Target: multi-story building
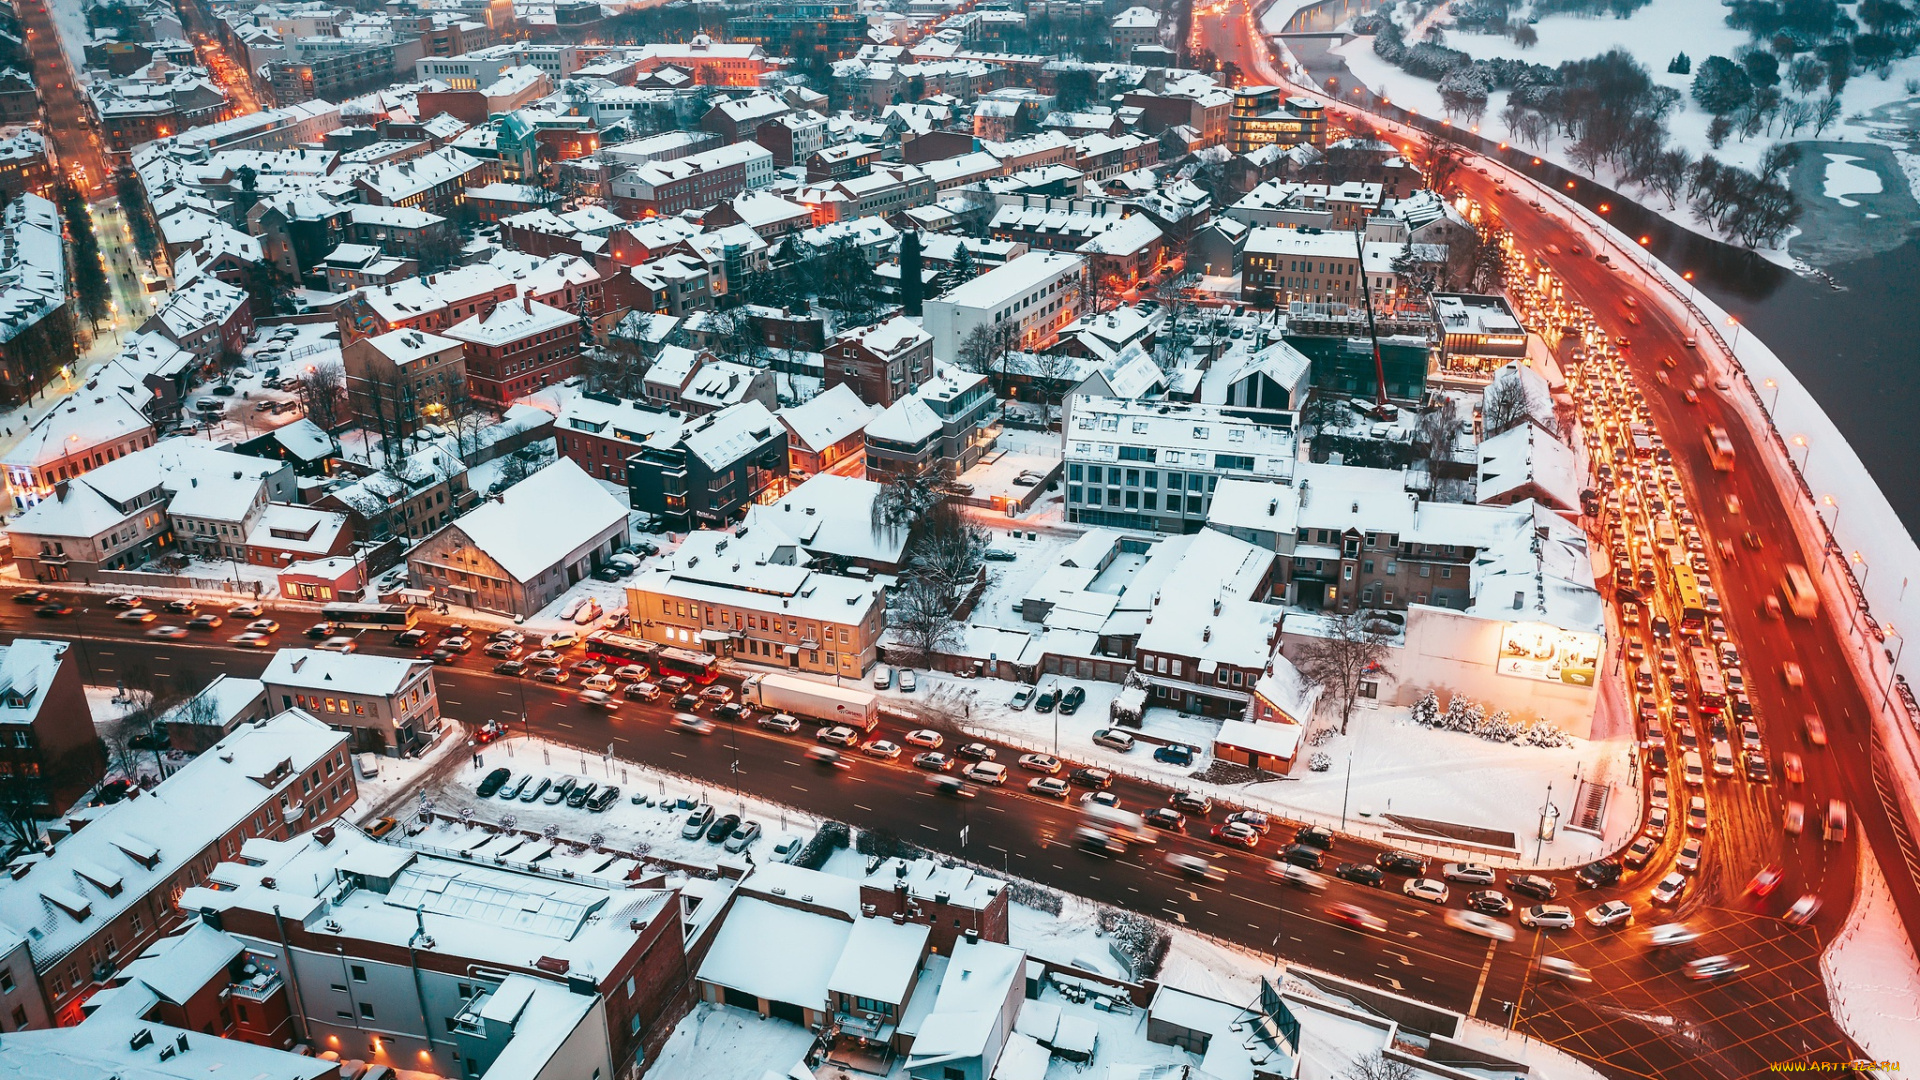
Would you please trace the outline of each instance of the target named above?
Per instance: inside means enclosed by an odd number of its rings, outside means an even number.
[[[1527,355],[1527,332],[1504,297],[1491,295],[1436,293],[1431,299],[1435,320],[1441,332],[1439,367],[1444,371],[1477,373],[1483,381],[1500,367]]]
[[[94,110],[100,121],[100,131],[114,156],[128,155],[138,145],[182,133],[193,127],[216,124],[231,117],[232,102],[226,93],[202,67],[177,67],[164,60],[156,60],[129,77],[99,81],[87,88]]]
[[[54,203],[36,194],[26,194],[8,204],[0,214],[0,287],[0,392],[9,400],[22,400],[34,394],[77,356],[75,327],[68,301],[68,278],[61,220]]]
[[[761,75],[769,67],[767,54],[760,44],[742,40],[715,42],[707,34],[697,34],[686,43],[647,43],[637,50],[637,68],[643,72],[651,72],[663,66],[670,66],[691,73],[701,85],[757,86]]]
[[[1404,287],[1394,263],[1407,248],[1407,244],[1364,240],[1356,233],[1302,228],[1261,228],[1249,230],[1242,253],[1242,299],[1263,306],[1284,306],[1292,302],[1345,304],[1362,308],[1370,298],[1376,309],[1396,303]]]
[[[1326,130],[1324,106],[1311,98],[1286,96],[1284,88],[1259,85],[1235,87],[1234,100],[1228,118],[1229,149],[1236,154],[1242,154],[1266,145],[1290,146],[1303,143],[1318,146],[1324,145]]]
[[[1150,689],[1153,704],[1208,716],[1242,717],[1247,711],[1254,687],[1265,672],[1278,647],[1280,621],[1285,609],[1267,601],[1274,552],[1211,529],[1201,531],[1161,584],[1135,648],[1135,671]]]
[[[876,215],[893,214],[933,202],[938,194],[933,178],[915,165],[876,166],[866,174],[803,189],[794,196],[795,201],[810,208],[815,226]]]
[[[806,0],[802,2],[754,3],[750,13],[728,19],[727,37],[734,42],[749,42],[786,53],[802,42],[812,52],[828,60],[837,59],[850,55],[869,42],[867,17],[856,5],[848,0]]]
[[[264,68],[275,101],[287,105],[315,100],[342,101],[385,87],[394,80],[395,47],[391,44],[347,38],[305,37],[290,41],[289,58],[267,63]]]
[[[1228,137],[1228,121],[1234,99],[1230,91],[1208,80],[1203,85],[1170,87],[1162,93],[1141,90],[1131,91],[1122,98],[1122,106],[1142,109],[1139,131],[1155,136],[1170,127],[1186,125],[1199,135],[1198,147],[1207,147],[1224,144]]]
[[[544,386],[561,381],[579,372],[580,317],[566,311],[540,303],[523,294],[517,301],[506,301],[445,330],[446,337],[465,344],[467,384],[475,398],[502,405]]]
[[[1170,533],[1195,533],[1206,523],[1215,486],[1227,477],[1280,479],[1291,476],[1295,467],[1295,440],[1292,430],[1239,417],[1229,408],[1075,396],[1068,401],[1063,435],[1067,520],[1087,524]]]
[[[37,129],[19,128],[0,135],[0,190],[15,201],[24,195],[52,189],[55,179],[54,165],[48,154],[45,135]]]
[[[419,330],[409,329],[355,339],[341,350],[350,412],[360,424],[389,438],[402,438],[416,434],[424,424],[445,422],[466,395],[465,347],[460,341]]]
[[[825,386],[850,385],[860,401],[884,408],[914,392],[934,375],[934,339],[914,322],[900,315],[883,323],[851,329],[840,334],[824,350]]]
[[[23,510],[50,496],[56,483],[66,481],[153,444],[155,427],[145,414],[117,390],[102,386],[98,378],[59,403],[31,425],[0,463],[4,465],[14,510]]]
[[[869,420],[864,431],[867,477],[884,483],[900,478],[944,473],[955,477],[978,462],[998,438],[996,406],[998,401],[985,375],[937,364],[935,377]]]
[[[357,788],[345,737],[311,716],[291,710],[258,725],[244,725],[138,798],[85,812],[81,822],[57,822],[48,834],[52,847],[16,861],[12,879],[0,884],[0,924],[11,947],[31,956],[31,983],[15,975],[0,983],[0,1028],[78,1024],[89,997],[107,986],[120,964],[138,955],[183,919],[178,897],[188,889],[208,881],[216,866],[254,838],[282,839],[327,825],[356,801]]]
[[[628,459],[639,452],[642,445],[655,436],[678,430],[685,421],[660,408],[599,393],[583,393],[567,399],[554,423],[554,435],[558,454],[571,460],[596,479],[618,483],[626,483]]]
[[[209,276],[199,278],[169,294],[158,309],[140,327],[140,333],[158,333],[206,363],[228,355],[237,357],[254,325],[250,300],[245,289]]]
[[[436,442],[355,481],[327,492],[313,503],[320,508],[346,510],[355,516],[355,532],[358,537],[378,542],[396,537],[421,538],[470,508],[476,497],[469,487],[466,466],[454,453]]]
[[[1113,17],[1110,23],[1114,45],[1123,50],[1130,50],[1137,46],[1158,44],[1161,18],[1159,13],[1149,8],[1136,6],[1128,8]]]
[[[261,676],[270,710],[298,710],[349,735],[353,750],[407,756],[416,755],[432,744],[441,727],[441,704],[437,695],[430,660],[286,647],[275,652]]]
[[[864,426],[881,411],[879,407],[862,401],[849,385],[842,383],[826,390],[803,404],[780,410],[777,416],[788,431],[789,475],[796,483],[812,476],[827,474],[859,478],[866,475]]]
[[[613,209],[626,217],[647,217],[670,214],[723,202],[746,190],[765,188],[773,178],[773,154],[756,143],[734,143],[681,158],[656,161],[641,165],[612,182]]]
[[[1261,183],[1227,209],[1226,215],[1250,226],[1284,226],[1330,228],[1351,231],[1367,225],[1381,211],[1384,197],[1382,183],[1355,180],[1337,184],[1307,183],[1274,179]],[[1385,239],[1389,237],[1369,233],[1368,239]]]
[[[1030,251],[925,303],[923,325],[933,338],[934,356],[949,363],[957,358],[970,335],[982,328],[1020,350],[1040,350],[1052,344],[1061,328],[1076,319],[1084,305],[1086,260],[1076,255],[1049,251]]]
[[[54,816],[73,804],[103,778],[107,764],[105,748],[94,729],[79,671],[79,657],[68,642],[19,637],[0,647],[0,747],[0,774],[15,780],[38,781],[27,788],[35,797],[32,809],[37,816]]]
[[[628,463],[627,477],[631,508],[655,514],[669,530],[686,531],[695,527],[720,527],[737,519],[748,506],[776,494],[788,475],[787,431],[762,403],[751,401],[699,418],[675,431],[655,436]]]
[[[432,592],[437,598],[472,609],[520,617],[531,616],[602,567],[614,550],[630,540],[627,509],[573,460],[562,457],[487,501],[417,544],[408,555],[408,574],[413,587]]]
[[[748,529],[693,531],[671,559],[642,574],[628,586],[628,605],[634,624],[648,640],[725,655],[752,662],[856,678],[873,664],[886,619],[882,589],[870,580],[826,574],[796,564],[798,544],[776,524]]]

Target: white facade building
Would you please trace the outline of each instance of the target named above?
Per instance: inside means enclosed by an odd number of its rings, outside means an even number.
[[[968,335],[980,327],[995,328],[1010,326],[1014,347],[1027,350],[1042,348],[1052,343],[1061,328],[1078,318],[1081,295],[1077,286],[1086,273],[1086,260],[1078,255],[1049,251],[1031,251],[924,304],[924,328],[933,336],[935,357],[953,363]]]

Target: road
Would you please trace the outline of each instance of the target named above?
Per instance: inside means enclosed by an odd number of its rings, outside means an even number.
[[[67,176],[93,199],[109,194],[111,174],[97,129],[92,126],[90,110],[81,100],[77,81],[61,44],[58,30],[45,0],[24,0],[16,9],[26,29],[34,76],[43,104],[45,131]]]
[[[570,690],[497,675],[476,655],[436,672],[445,713],[471,724],[499,721],[584,748],[613,747],[616,755],[718,785],[733,786],[862,828],[886,828],[923,847],[973,859],[1057,889],[1177,922],[1256,950],[1364,980],[1496,1023],[1507,1022],[1510,1003],[1519,1002],[1524,1027],[1602,1009],[1617,1017],[1642,1017],[1649,1028],[1633,1060],[1603,1063],[1612,1074],[1715,1077],[1747,1072],[1754,1054],[1796,1055],[1800,1041],[1844,1054],[1846,1046],[1823,1008],[1800,1008],[1821,994],[1816,947],[1833,929],[1832,918],[1797,930],[1697,890],[1684,899],[1674,915],[1707,932],[1695,945],[1664,953],[1643,948],[1640,931],[1671,917],[1647,906],[1646,890],[1661,870],[1627,875],[1618,888],[1583,891],[1565,874],[1549,874],[1576,915],[1604,899],[1625,898],[1642,914],[1637,928],[1526,932],[1511,944],[1494,944],[1444,925],[1436,907],[1401,895],[1402,878],[1390,875],[1379,890],[1334,879],[1323,896],[1278,883],[1269,873],[1270,857],[1291,838],[1291,827],[1277,824],[1255,855],[1196,836],[1163,835],[1163,843],[1105,860],[1072,844],[1077,810],[1018,790],[1028,775],[1015,768],[1011,786],[963,803],[929,793],[922,773],[905,764],[860,759],[846,772],[823,769],[803,756],[809,740],[743,727],[704,738],[675,733],[666,708],[625,701],[616,717],[583,707]],[[219,645],[231,625],[184,644],[151,640],[142,626],[118,621],[94,596],[76,599],[85,609],[63,619],[36,619],[27,606],[0,602],[0,631],[20,635],[56,633],[80,642],[89,682],[111,685],[136,667],[159,676],[257,675],[268,655]],[[1741,1016],[1776,1033],[1779,1045],[1702,1055],[1699,1044]],[[1604,973],[1604,996],[1537,976],[1533,964],[1540,955],[1565,956]],[[1685,961],[1719,952],[1738,956],[1753,967],[1734,985],[1696,984],[1680,974]],[[1386,920],[1389,929],[1377,937],[1343,928],[1327,915],[1335,902],[1358,903]],[[1167,803],[1168,790],[1123,777],[1112,788],[1127,808],[1145,809]],[[1169,870],[1163,859],[1174,852],[1211,858],[1219,879],[1198,881]],[[1343,836],[1329,861],[1371,861],[1381,849]],[[297,635],[312,615],[277,612],[285,645],[304,644]],[[413,656],[369,632],[360,636],[367,652]],[[1469,888],[1455,884],[1448,908],[1462,907]],[[898,742],[905,731],[883,721],[880,733]],[[1654,1017],[1674,1017],[1680,1030],[1661,1030]],[[1011,766],[1018,752],[1002,745],[998,759]],[[1601,1021],[1587,1019],[1580,1030],[1597,1034]],[[1229,807],[1215,807],[1210,820],[1221,821]]]
[[[1888,789],[1874,773],[1868,706],[1844,656],[1846,623],[1768,619],[1763,603],[1778,592],[1782,565],[1796,561],[1820,573],[1820,560],[1801,549],[1780,492],[1757,463],[1760,452],[1733,407],[1712,388],[1716,376],[1684,342],[1691,331],[1667,318],[1636,275],[1609,269],[1581,252],[1584,241],[1476,169],[1464,169],[1454,182],[1514,235],[1517,246],[1552,267],[1570,300],[1585,302],[1609,336],[1626,337],[1622,369],[1645,398],[1653,429],[1662,433],[1710,551],[1730,539],[1732,558],[1714,552],[1709,560],[1731,638],[1737,643],[1775,781],[1769,785],[1711,777],[1704,786],[1710,814],[1702,866],[1690,890],[1692,923],[1719,940],[1740,942],[1736,957],[1751,967],[1733,982],[1677,998],[1661,979],[1647,980],[1645,957],[1609,941],[1575,954],[1597,973],[1592,991],[1561,1001],[1527,991],[1513,1025],[1624,1076],[1752,1075],[1776,1060],[1844,1060],[1852,1055],[1829,1014],[1817,968],[1818,953],[1853,900],[1858,843],[1863,835],[1893,879],[1907,925],[1920,926],[1912,883],[1913,843],[1881,801]],[[1279,83],[1245,0],[1196,11],[1194,41],[1253,77]],[[1640,879],[1647,883],[1675,866],[1688,790],[1673,777],[1674,828]],[[1773,917],[1803,892],[1825,901],[1814,934],[1792,933]],[[1843,844],[1827,844],[1819,837],[1820,809],[1830,797],[1849,800],[1855,825]],[[1732,474],[1714,472],[1701,433],[1713,423],[1730,430],[1738,462]],[[1745,895],[1754,872],[1768,863],[1783,866],[1787,877],[1766,902]],[[1788,797],[1807,805],[1812,830],[1789,838],[1780,824]],[[1789,791],[1780,762],[1791,751],[1805,761],[1805,786]],[[1823,716],[1831,742],[1824,750],[1807,744],[1803,715]],[[1696,374],[1707,382],[1699,404],[1686,403],[1682,393]],[[1805,688],[1789,687],[1781,673],[1789,661],[1805,671]],[[1604,412],[1589,390],[1593,382],[1575,377],[1583,399]],[[1669,752],[1678,770],[1677,731],[1668,723]],[[1658,690],[1663,718],[1674,703]],[[1758,550],[1739,542],[1751,532]]]

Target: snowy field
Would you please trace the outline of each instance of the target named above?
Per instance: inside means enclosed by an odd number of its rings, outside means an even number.
[[[1833,1013],[1843,1028],[1877,1060],[1908,1061],[1920,1059],[1920,964],[1888,892],[1887,884],[1870,850],[1863,846],[1859,895],[1845,927],[1821,960]]]
[[[1617,48],[1631,53],[1648,69],[1655,83],[1679,90],[1683,102],[1668,119],[1669,146],[1683,147],[1696,158],[1709,153],[1726,163],[1752,169],[1773,142],[1801,139],[1882,144],[1906,150],[1898,126],[1865,114],[1901,110],[1907,80],[1920,76],[1920,56],[1896,62],[1885,80],[1870,71],[1851,78],[1841,96],[1842,120],[1816,137],[1810,124],[1794,136],[1761,134],[1751,139],[1732,138],[1714,151],[1706,135],[1712,117],[1690,98],[1692,75],[1669,74],[1666,68],[1677,52],[1686,51],[1695,73],[1708,55],[1732,56],[1751,40],[1747,33],[1725,25],[1726,8],[1716,0],[1663,0],[1622,19],[1561,14],[1542,17],[1534,26],[1540,42],[1523,50],[1509,36],[1448,32],[1444,44],[1479,59],[1507,58],[1552,67],[1566,61],[1589,58]],[[1395,67],[1374,53],[1372,35],[1350,40],[1334,50],[1362,83],[1384,98],[1425,115],[1446,115],[1436,83]],[[1481,134],[1518,143],[1499,118],[1508,101],[1505,90],[1494,90],[1476,128]],[[1663,197],[1641,192],[1642,205],[1688,228],[1707,232],[1684,203],[1670,207]],[[1920,159],[1903,152],[1897,155],[1920,198]],[[1543,147],[1527,147],[1566,165],[1564,140],[1556,138]],[[1295,0],[1279,0],[1271,11],[1291,11]],[[1602,180],[1614,185],[1618,179],[1603,168]]]
[[[480,767],[461,767],[419,789],[439,815],[469,811],[474,822],[500,823],[510,815],[519,831],[555,829],[555,839],[583,844],[598,834],[606,847],[700,867],[741,866],[773,858],[772,851],[784,838],[795,837],[803,843],[817,828],[818,820],[785,806],[691,781],[617,758],[612,759],[537,739],[514,737],[485,747]],[[621,787],[621,797],[603,814],[546,803],[481,799],[475,789],[486,774],[499,767],[509,768],[515,781],[524,772],[557,780],[564,776]],[[686,811],[672,808],[681,799],[712,805],[716,815],[737,814],[762,826],[762,836],[741,853],[725,852],[721,844],[680,837]],[[467,841],[471,830],[460,822],[434,824],[417,838],[423,843],[450,846]],[[637,805],[630,800],[636,793],[648,799],[648,805]]]

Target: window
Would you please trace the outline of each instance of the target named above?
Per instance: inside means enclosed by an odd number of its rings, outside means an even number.
[[[373,1005],[368,1002],[360,1002],[358,1006],[360,1017],[365,1020],[372,1020],[375,1018]]]
[[[15,981],[10,971],[4,970],[0,970],[0,993],[11,993],[15,988]]]

